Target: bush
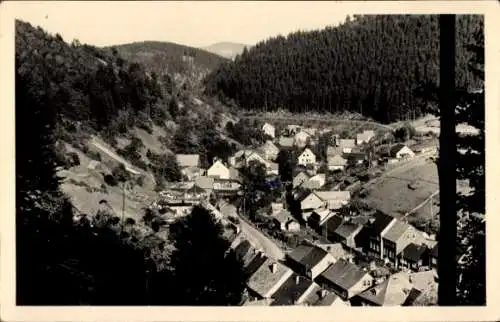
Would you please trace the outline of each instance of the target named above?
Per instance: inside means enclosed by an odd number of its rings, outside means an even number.
[[[100,153],[95,151],[90,150],[89,149],[86,153],[89,158],[97,161],[102,161],[102,158]]]
[[[118,184],[118,182],[114,176],[110,174],[106,174],[104,177],[104,180],[107,185],[112,186],[117,186]]]
[[[74,152],[71,152],[67,154],[67,158],[69,162],[70,167],[76,166],[80,165],[80,160],[78,154]]]

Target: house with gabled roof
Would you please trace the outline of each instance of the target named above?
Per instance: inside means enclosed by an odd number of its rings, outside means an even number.
[[[404,267],[412,270],[417,271],[422,267],[428,265],[428,260],[429,256],[428,254],[429,250],[426,245],[422,245],[416,244],[412,242],[404,248],[398,258],[399,262],[399,267]]]
[[[306,197],[301,201],[301,211],[314,210],[323,207],[332,210],[336,210],[341,208],[349,203],[351,196],[349,191],[322,191],[318,190],[312,192]]]
[[[321,226],[330,218],[335,215],[335,212],[325,208],[319,208],[315,210],[314,210],[308,218],[307,221],[309,226],[315,229],[320,229]]]
[[[270,306],[283,306],[300,305],[314,288],[315,285],[313,281],[307,278],[294,273],[290,276],[272,296],[273,300]]]
[[[290,148],[294,146],[294,139],[295,138],[291,137],[280,136],[278,140],[278,145],[282,147],[283,148]]]
[[[276,160],[277,157],[280,151],[280,150],[273,142],[268,140],[261,146],[258,149],[261,155],[267,160],[272,161]]]
[[[396,144],[390,148],[390,155],[391,157],[399,160],[400,159],[404,159],[411,158],[415,156],[415,154],[409,147],[404,144]]]
[[[247,285],[250,294],[259,298],[270,298],[285,282],[293,274],[292,270],[274,259],[267,258],[261,266],[252,274],[247,283]]]
[[[303,302],[303,305],[308,306],[350,306],[348,302],[343,300],[335,293],[322,288],[315,284],[313,288]]]
[[[410,293],[413,288],[412,284],[409,280],[407,274],[401,273],[392,275],[382,282],[364,291],[358,295],[350,302],[366,306],[400,306],[404,304]]]
[[[286,259],[287,265],[300,275],[306,276],[311,279],[315,279],[320,274],[328,267],[336,261],[333,256],[323,249],[314,245],[306,244],[301,244],[291,252],[288,254]]]
[[[279,229],[283,231],[290,231],[295,232],[300,230],[300,224],[296,221],[288,210],[284,209],[274,214],[273,215],[273,220],[276,224]]]
[[[334,239],[340,242],[348,248],[354,249],[358,247],[356,238],[363,228],[364,226],[350,222],[344,221],[341,225],[340,224],[334,232],[333,239]]]
[[[369,255],[378,257],[379,258],[383,258],[383,241],[382,237],[392,225],[396,222],[396,218],[379,211],[377,211],[374,215],[373,221],[369,224],[368,229],[368,240],[367,244],[368,248],[366,251]]]
[[[311,177],[305,182],[302,185],[303,188],[311,190],[316,190],[322,188],[326,183],[326,174],[322,173],[319,173]]]
[[[333,242],[336,241],[335,232],[338,227],[343,223],[343,218],[337,215],[332,215],[322,222],[320,229],[321,230],[321,234],[329,240]]]
[[[316,155],[308,148],[307,148],[298,156],[298,160],[297,164],[300,165],[306,166],[310,164],[315,164],[316,162]]]
[[[339,259],[316,278],[315,281],[322,287],[334,292],[344,300],[348,300],[351,298],[367,289],[373,285],[374,278],[366,271],[354,264],[343,259]]]
[[[397,266],[398,262],[397,258],[406,247],[411,243],[421,243],[424,239],[423,234],[414,227],[404,222],[398,220],[382,235],[383,243],[383,258]]]
[[[207,176],[209,177],[223,179],[230,179],[230,171],[228,167],[220,160],[217,160],[207,171]]]
[[[343,171],[344,170],[346,166],[348,161],[339,154],[335,154],[337,155],[328,155],[327,158],[327,165],[329,170],[332,171],[339,170]]]
[[[294,135],[294,145],[300,148],[302,148],[306,146],[308,141],[311,137],[312,136],[308,133],[304,131],[300,131]]]
[[[193,167],[199,167],[200,165],[200,156],[197,154],[177,154],[176,157],[180,168]]]
[[[262,130],[264,133],[272,138],[275,138],[275,131],[276,131],[275,127],[271,124],[266,122],[262,127]]]

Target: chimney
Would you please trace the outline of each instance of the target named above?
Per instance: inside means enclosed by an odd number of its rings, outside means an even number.
[[[273,274],[276,273],[277,269],[277,263],[273,262],[270,267],[271,267],[271,271]]]
[[[322,299],[326,297],[328,293],[328,291],[324,289],[321,289],[320,294],[320,296]]]
[[[300,277],[298,274],[295,279],[296,285],[299,285],[300,283]]]
[[[412,275],[409,275],[409,282],[412,283],[413,283]]]

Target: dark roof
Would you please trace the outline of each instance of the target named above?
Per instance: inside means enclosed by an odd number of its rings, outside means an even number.
[[[413,262],[417,262],[427,250],[427,247],[423,245],[417,245],[413,243],[410,243],[402,252],[402,257],[407,260]]]
[[[292,274],[280,287],[271,297],[275,299],[271,306],[282,305],[294,305],[297,300],[301,297],[312,284],[312,281],[304,277],[300,276],[296,274]]]
[[[346,155],[347,159],[354,160],[362,160],[366,159],[367,155],[366,153],[362,152],[353,152]]]
[[[334,233],[337,228],[342,224],[342,218],[339,216],[335,215],[331,217],[323,224],[323,228],[321,229],[325,229],[326,228],[329,234],[330,234]]]
[[[412,306],[415,300],[419,297],[422,292],[415,288],[412,288],[406,300],[405,301],[402,305],[403,306]]]
[[[267,258],[266,256],[261,256],[259,253],[258,255],[254,257],[250,263],[244,268],[244,272],[247,276],[251,276],[252,275],[263,265]]]
[[[354,264],[346,261],[340,258],[336,263],[332,265],[324,272],[320,276],[320,278],[331,282],[345,290],[348,290],[352,287],[364,277],[367,273],[360,268]]]
[[[346,239],[350,237],[357,232],[359,233],[359,232],[362,227],[362,226],[347,222],[345,222],[339,226],[335,231],[335,235],[336,234],[341,237]]]
[[[301,245],[295,249],[290,253],[288,255],[289,258],[307,267],[307,268],[311,268],[317,265],[324,257],[328,255],[328,252],[320,248],[315,246],[305,245]]]
[[[375,235],[380,235],[382,232],[389,224],[394,218],[392,216],[385,214],[381,212],[377,212],[375,215],[375,220],[371,226],[371,233]]]
[[[244,257],[251,251],[252,251],[252,247],[249,241],[247,240],[243,240],[245,241],[240,242],[237,247],[235,247],[234,251],[238,259],[242,259]]]

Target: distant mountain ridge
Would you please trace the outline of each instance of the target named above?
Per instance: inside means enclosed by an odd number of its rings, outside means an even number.
[[[219,42],[206,47],[201,48],[207,51],[221,56],[226,58],[233,59],[237,55],[242,53],[244,48],[247,47],[251,47],[249,46],[241,43],[227,42]]]

